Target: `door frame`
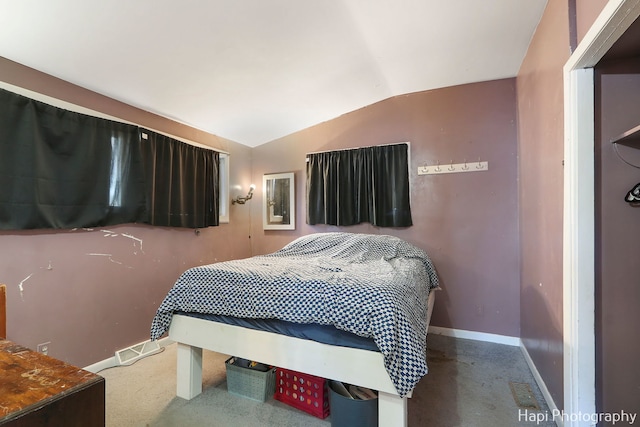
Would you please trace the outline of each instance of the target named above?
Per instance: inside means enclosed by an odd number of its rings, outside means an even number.
[[[596,413],[595,314],[595,134],[594,126],[595,108],[594,67],[618,39],[640,15],[640,0],[609,0],[596,20],[563,68],[564,86],[564,191],[563,244],[563,314],[564,414]]]

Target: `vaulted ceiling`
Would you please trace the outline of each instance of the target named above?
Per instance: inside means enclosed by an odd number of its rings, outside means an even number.
[[[132,105],[249,146],[253,147],[393,96],[466,83],[516,76],[547,0],[138,0],[48,0],[0,1],[0,56]]]

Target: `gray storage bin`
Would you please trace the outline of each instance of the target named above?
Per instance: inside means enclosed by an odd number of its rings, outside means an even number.
[[[264,372],[237,365],[234,362],[238,359],[231,357],[225,361],[226,368],[228,393],[263,402],[275,393],[275,368],[269,370]]]
[[[331,427],[378,427],[378,399],[360,400],[348,398],[337,393],[334,389],[335,381],[329,381],[330,413]]]

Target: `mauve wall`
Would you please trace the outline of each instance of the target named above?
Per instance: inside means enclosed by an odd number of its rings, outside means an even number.
[[[592,0],[586,1],[580,0],[576,0],[577,36],[578,42],[581,41],[608,2],[608,0]]]
[[[261,220],[261,190],[251,203],[254,254],[270,252],[299,236],[314,232],[339,230],[344,231],[394,235],[405,239],[426,250],[432,258],[441,277],[443,290],[437,294],[432,325],[519,337],[519,271],[517,213],[517,130],[515,100],[515,79],[504,79],[421,92],[392,98],[253,149],[253,179],[259,185],[263,174],[294,171],[296,179],[296,231],[263,231]],[[309,226],[305,224],[305,154],[309,152],[348,148],[410,141],[411,206],[414,226],[406,228],[379,228],[366,224],[351,227]],[[432,165],[439,161],[444,168],[450,163],[474,162],[480,160],[489,162],[489,172],[481,172],[418,176],[417,168],[425,163]]]
[[[126,225],[96,229],[0,232],[0,283],[7,284],[8,316],[8,338],[34,349],[38,343],[50,342],[50,355],[80,366],[86,366],[113,356],[115,351],[148,339],[150,322],[161,300],[180,274],[188,267],[206,263],[250,256],[249,223],[249,213],[232,205],[230,223],[204,229],[197,235],[190,229],[159,228],[142,225]],[[230,180],[232,189],[250,182],[251,152],[249,148],[145,112],[4,59],[0,57],[0,81],[31,90],[164,132],[229,152],[232,166]]]
[[[519,136],[519,164],[521,268],[520,278],[521,288],[521,338],[558,407],[563,407],[563,318],[562,314],[563,294],[562,242],[564,129],[563,122],[563,81],[562,68],[569,56],[569,20],[567,0],[550,0],[547,6],[517,77]]]
[[[519,201],[521,272],[521,338],[557,406],[563,408],[563,291],[562,246],[564,127],[563,67],[570,55],[569,0],[549,0],[517,77],[519,137]],[[582,39],[607,2],[603,0],[590,2],[576,1],[577,30],[578,42]]]
[[[635,59],[607,67],[599,67],[596,79],[600,89],[595,93],[600,105],[599,127],[596,132],[596,255],[597,259],[596,286],[597,410],[604,413],[636,412],[640,405],[640,370],[637,363],[640,358],[640,342],[637,338],[640,321],[640,289],[638,277],[638,260],[640,256],[640,208],[631,206],[624,201],[625,194],[640,181],[640,141],[633,147],[618,145],[619,157],[610,141],[618,135],[640,124],[640,59]],[[625,161],[632,163],[635,167],[628,165]]]

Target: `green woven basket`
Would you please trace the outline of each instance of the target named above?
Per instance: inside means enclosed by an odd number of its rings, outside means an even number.
[[[227,380],[227,388],[229,393],[258,401],[263,402],[273,395],[275,391],[275,368],[269,370],[264,372],[238,366],[234,364],[236,357],[231,357],[225,361]]]

